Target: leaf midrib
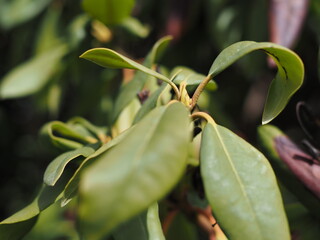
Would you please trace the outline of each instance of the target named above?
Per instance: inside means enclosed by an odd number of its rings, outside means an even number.
[[[251,206],[251,201],[245,190],[245,187],[243,186],[241,178],[237,172],[235,167],[227,150],[227,148],[224,143],[221,136],[216,124],[212,124],[216,132],[218,138],[225,154],[231,167],[233,172],[236,177],[236,179],[238,182],[240,186],[240,188],[243,194],[245,199],[248,203],[252,215],[257,221],[256,220],[258,227],[259,225],[259,234],[261,237],[261,239],[263,239],[263,235],[260,228],[261,228],[260,224],[259,223],[258,218],[254,210]]]

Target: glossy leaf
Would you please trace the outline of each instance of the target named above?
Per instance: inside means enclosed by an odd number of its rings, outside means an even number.
[[[267,160],[262,154],[249,144],[229,130],[214,123],[208,123],[203,130],[200,160],[201,173],[204,183],[205,193],[215,216],[220,226],[224,231],[228,238],[239,240],[290,240],[290,234],[286,217],[283,206],[281,197],[275,177],[271,168]]]
[[[89,156],[94,153],[93,149],[89,147],[82,147],[84,148],[75,149],[77,150],[67,152],[60,155],[51,162],[48,166],[44,174],[44,183],[50,186],[54,186],[58,180],[61,176],[67,164],[74,160],[78,158],[82,158],[82,159]]]
[[[139,71],[140,72],[136,72],[134,78],[128,83],[121,88],[119,95],[116,100],[114,109],[113,114],[113,120],[116,120],[120,113],[137,95],[142,89],[146,82],[146,81],[150,80],[150,76],[144,73]],[[150,68],[155,64],[163,54],[172,39],[172,38],[168,36],[162,38],[156,42],[149,54],[147,56],[143,64],[145,67]]]
[[[172,70],[171,74],[173,77],[173,82],[179,85],[184,81],[185,81],[187,86],[193,86],[197,87],[206,77],[205,75],[201,74],[198,73],[188,68],[184,67],[177,67]],[[217,88],[217,83],[212,80],[205,86],[211,90],[216,90]]]
[[[90,50],[89,50],[82,54],[80,57],[86,59],[95,63],[103,67],[110,68],[117,68],[115,69],[124,68],[133,69],[141,71],[147,74],[160,79],[168,83],[171,81],[168,78],[163,75],[144,66],[118,53],[110,49],[106,48],[95,48]]]
[[[180,103],[174,103],[167,106],[156,108],[135,126],[123,141],[105,153],[100,155],[96,162],[85,170],[80,183],[80,206],[79,210],[80,222],[80,228],[83,232],[84,237],[92,239],[99,239],[121,223],[129,219],[144,210],[154,202],[162,198],[174,186],[181,176],[187,164],[187,151],[190,134],[187,130],[189,126],[189,115],[185,106]]]
[[[48,122],[42,129],[41,132],[44,138],[48,138],[51,143],[55,146],[62,149],[67,150],[71,150],[80,148],[87,144],[93,144],[98,142],[98,140],[89,135],[87,135],[84,133],[77,131],[76,128],[62,122],[58,121]]]
[[[27,96],[37,92],[47,83],[56,71],[58,66],[63,56],[67,53],[66,45],[62,44],[43,53],[22,64],[15,68],[11,71],[1,80],[0,89],[0,99],[7,99]]]
[[[304,67],[302,62],[298,56],[295,53],[288,49],[279,45],[265,42],[259,43],[251,41],[242,41],[234,44],[223,50],[214,61],[209,71],[209,75],[214,77],[232,64],[238,59],[251,52],[257,50],[261,50],[273,58],[278,67],[278,72],[275,78],[272,82],[270,86],[267,99],[265,105],[262,120],[263,124],[270,122],[273,119],[282,111],[291,97],[299,88],[302,85],[304,76]]]
[[[134,0],[83,0],[82,3],[83,9],[87,12],[93,17],[97,19],[105,24],[118,24],[122,22],[125,18],[130,16],[130,14],[135,2]]]
[[[304,184],[300,181],[297,178],[286,164],[284,158],[282,161],[281,157],[287,152],[287,155],[294,155],[302,157],[307,155],[301,151],[297,146],[293,146],[293,143],[286,137],[284,133],[274,126],[270,125],[266,125],[258,128],[259,138],[260,144],[263,150],[268,157],[277,175],[280,180],[285,186],[305,207],[309,209],[311,213],[319,217],[320,219],[320,200],[316,198],[314,194],[307,190]],[[292,164],[296,163],[296,171],[299,170],[303,172],[309,169],[313,166],[306,162],[304,164],[302,160],[295,159],[291,159]],[[312,171],[306,174],[307,179],[313,176]],[[316,188],[317,179],[313,179],[310,183],[314,183]],[[283,152],[281,156],[279,151]],[[286,161],[290,161],[290,159],[286,159]],[[278,141],[282,139],[281,143]],[[287,139],[286,142],[282,140]]]
[[[5,0],[1,0],[0,2],[1,6],[0,11],[0,26],[5,29],[10,29],[31,19],[40,13],[51,1],[52,0],[11,0],[9,1]]]
[[[0,222],[0,236],[9,237],[0,239],[19,239],[27,233],[32,228],[39,213],[60,199],[61,199],[61,194],[70,176],[69,173],[65,173],[53,187],[49,186],[43,185],[38,195],[33,202],[24,208],[8,218]]]

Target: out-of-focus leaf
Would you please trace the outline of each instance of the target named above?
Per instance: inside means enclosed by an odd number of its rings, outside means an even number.
[[[60,239],[77,240],[79,239],[78,234],[75,229],[75,226],[73,217],[74,211],[73,207],[66,208],[62,208],[58,203],[56,203],[46,209],[46,210],[42,211],[35,225],[29,233],[25,236],[24,236],[23,240],[55,240]]]
[[[149,80],[150,76],[142,72],[137,72],[132,80],[121,88],[119,95],[116,100],[114,109],[113,114],[113,120],[116,120],[120,113],[137,95],[141,90],[147,81]],[[172,39],[172,38],[168,36],[164,37],[157,41],[147,56],[143,64],[146,68],[151,68],[153,64],[155,64],[163,54]]]
[[[168,230],[168,232],[166,235],[166,239],[169,240],[198,240],[197,228],[196,227],[192,222],[188,220],[184,214],[180,213],[178,213],[175,217],[173,221]]]
[[[161,225],[159,218],[158,211],[158,207],[157,202],[149,207],[147,211],[142,213],[138,215],[121,225],[114,231],[112,235],[115,240],[128,240],[126,239],[135,240],[165,240],[162,230]]]
[[[82,147],[84,148],[75,149],[77,150],[67,152],[60,155],[51,162],[48,166],[44,174],[44,183],[50,186],[54,186],[58,180],[61,176],[67,164],[71,161],[73,161],[79,157],[83,159],[89,156],[94,153],[93,149],[89,147]]]
[[[59,20],[61,15],[61,9],[59,8],[49,8],[41,24],[39,33],[37,35],[34,54],[37,55],[45,52],[62,43],[62,39],[59,38],[57,33]]]
[[[84,160],[82,162],[72,177],[69,181],[66,186],[63,194],[63,198],[61,204],[63,206],[67,204],[75,195],[78,189],[78,185],[80,180],[80,178],[82,171],[98,158],[100,154],[102,154],[113,147],[121,142],[133,128],[133,127],[122,133],[115,138],[103,145],[92,154]]]
[[[62,44],[61,45],[34,57],[30,60],[22,64],[15,68],[11,71],[1,80],[0,89],[0,98],[5,99],[21,97],[27,96],[37,92],[46,84],[55,73],[60,62],[63,56],[67,53],[67,49],[66,45]]]
[[[90,135],[86,135],[82,133],[78,132],[76,128],[62,122],[58,121],[54,121],[48,123],[42,128],[41,133],[44,138],[48,138],[51,143],[55,146],[62,149],[69,150],[77,149],[82,147],[86,144],[93,144],[98,142],[99,141]]]
[[[290,234],[285,213],[281,197],[275,177],[267,159],[256,149],[239,137],[227,129],[214,123],[208,123],[203,130],[202,137],[200,161],[201,173],[203,180],[206,195],[219,224],[226,234],[230,239],[245,240],[278,240],[290,240]]]
[[[89,14],[93,17],[97,19],[107,25],[110,24],[118,24],[122,22],[126,17],[130,16],[131,11],[134,6],[135,1],[133,0],[83,0],[82,3],[83,9]]]
[[[290,48],[291,48],[298,38],[307,13],[309,4],[309,0],[284,0],[280,1],[276,0],[271,0],[269,6],[269,21],[270,37],[270,41],[284,46]]]
[[[5,240],[16,240],[20,239],[28,232],[29,232],[32,227],[33,227],[37,220],[37,217],[34,217],[27,220],[15,223],[16,224],[4,224],[0,223],[0,239]]]
[[[130,17],[128,17],[123,21],[122,26],[124,27],[133,34],[139,37],[144,38],[148,36],[150,32],[150,28],[149,27],[142,24],[138,19]]]
[[[121,223],[146,209],[150,205],[164,196],[177,182],[185,169],[187,162],[187,151],[190,134],[187,130],[190,124],[188,111],[184,105],[180,103],[174,103],[167,106],[157,108],[152,111],[131,130],[124,140],[108,151],[103,154],[99,155],[99,159],[85,170],[82,176],[80,184],[80,204],[79,208],[80,226],[84,237],[92,239],[99,239]]]
[[[263,150],[270,161],[277,175],[280,180],[292,194],[294,194],[297,198],[305,207],[309,209],[311,213],[319,217],[320,219],[320,201],[308,190],[306,188],[293,174],[285,163],[280,157],[278,152],[281,145],[276,148],[276,139],[282,139],[287,137],[279,129],[274,126],[270,125],[266,125],[258,128],[259,138],[260,144]],[[292,143],[290,141],[290,145],[285,146],[281,151],[289,151],[288,153],[296,153],[299,155],[300,151],[296,146],[290,150],[289,147]],[[294,159],[298,163],[303,160]],[[302,154],[305,155],[305,153]]]
[[[261,50],[268,54],[276,63],[278,67],[278,72],[275,78],[272,82],[269,89],[268,95],[264,109],[262,120],[263,124],[270,122],[273,119],[282,111],[291,97],[299,88],[302,85],[304,76],[304,67],[302,62],[298,56],[295,53],[288,49],[279,45],[265,42],[259,43],[251,41],[242,41],[234,44],[223,50],[214,61],[209,71],[209,75],[214,77],[240,58],[249,53],[256,50]]]
[[[150,96],[148,98],[143,104],[142,106],[136,114],[134,119],[133,124],[135,124],[138,122],[153,109],[156,107],[159,99],[159,97],[163,92],[167,86],[166,84],[162,84],[162,86],[160,87]]]
[[[68,43],[71,48],[74,48],[78,46],[81,41],[85,38],[86,34],[86,32],[85,27],[89,20],[88,16],[83,14],[84,15],[80,15],[74,19],[68,27],[69,34],[68,35]]]
[[[176,67],[171,71],[171,75],[174,76],[172,81],[177,84],[179,85],[184,81],[185,81],[187,86],[198,86],[206,77],[205,75],[201,74],[198,73],[188,68],[184,67]],[[211,90],[216,90],[217,88],[217,83],[212,80],[205,86]]]
[[[285,205],[291,229],[293,239],[300,240],[312,240],[317,239],[320,235],[320,222],[312,216],[308,210],[304,208],[301,204],[297,203],[296,203]]]
[[[31,19],[40,13],[51,1],[52,0],[1,0],[0,3],[1,6],[0,11],[0,24],[1,28],[7,29],[7,30],[27,21]]]
[[[69,178],[69,173],[65,173],[63,177],[59,179],[55,186],[49,186],[43,185],[38,195],[33,202],[24,208],[8,218],[0,222],[0,236],[4,236],[9,238],[0,238],[3,239],[19,239],[27,233],[31,229],[34,224],[39,213],[44,210],[55,202],[61,199],[61,194]]]
[[[67,124],[72,125],[80,124],[80,125],[84,127],[98,139],[100,139],[101,142],[106,142],[107,138],[106,134],[107,130],[107,128],[105,127],[99,127],[94,125],[87,120],[81,117],[74,117],[68,121]]]

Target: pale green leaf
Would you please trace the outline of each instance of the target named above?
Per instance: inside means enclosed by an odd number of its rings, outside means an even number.
[[[150,27],[142,24],[137,18],[129,17],[122,22],[122,26],[132,33],[133,34],[139,37],[144,38],[148,36],[150,32]]]
[[[144,210],[153,203],[165,196],[177,182],[185,169],[187,162],[187,151],[190,134],[188,130],[190,122],[189,118],[189,114],[185,106],[180,103],[174,103],[167,106],[157,108],[152,111],[133,128],[123,141],[105,153],[100,155],[98,159],[84,171],[80,184],[80,207],[79,205],[80,227],[83,232],[84,236],[90,239],[99,239],[121,223],[129,219]]]
[[[15,68],[11,71],[1,80],[0,89],[0,98],[5,99],[21,97],[27,96],[37,92],[46,84],[55,73],[60,62],[63,56],[67,53],[67,46],[62,44],[57,47],[51,49],[43,53],[38,55],[30,60],[22,64]]]
[[[48,166],[44,174],[44,183],[50,186],[54,186],[58,180],[61,176],[67,164],[76,159],[81,158],[83,159],[89,156],[94,153],[93,149],[89,147],[82,147],[84,148],[80,148],[73,151],[66,152],[60,155],[51,162]]]
[[[133,0],[83,0],[82,3],[83,8],[88,14],[97,19],[105,24],[118,24],[122,22],[123,20],[129,16],[134,6],[135,1]]]
[[[234,44],[223,50],[214,61],[209,71],[209,75],[214,77],[232,64],[240,58],[249,53],[256,50],[261,50],[268,54],[276,63],[278,67],[277,75],[270,85],[268,96],[265,105],[262,120],[263,124],[270,122],[273,119],[282,111],[293,94],[299,89],[303,82],[304,76],[304,67],[302,62],[298,56],[293,52],[286,48],[276,44],[265,42],[259,43],[251,41],[242,41]]]
[[[5,0],[1,0],[0,3],[1,6],[0,11],[0,26],[5,29],[10,29],[31,19],[40,13],[51,1],[52,0],[9,0],[11,1]]]
[[[110,68],[125,68],[138,70],[143,72],[147,74],[160,79],[168,83],[170,82],[171,83],[169,79],[163,75],[144,66],[108,48],[96,48],[89,50],[82,54],[80,57],[86,59],[95,63],[103,67]]]
[[[201,173],[204,183],[205,193],[215,216],[219,224],[230,239],[241,240],[287,240],[291,239],[287,221],[281,197],[276,180],[271,167],[265,157],[256,149],[239,137],[227,129],[214,123],[208,123],[203,130],[200,160]]]

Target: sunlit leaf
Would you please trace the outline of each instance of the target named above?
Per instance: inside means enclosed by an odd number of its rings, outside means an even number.
[[[11,71],[1,80],[0,89],[0,98],[5,99],[21,97],[27,96],[37,92],[47,83],[56,71],[61,59],[67,52],[66,46],[62,44],[43,53],[22,64],[15,68]]]
[[[87,12],[93,17],[97,19],[105,24],[118,24],[122,22],[126,17],[130,16],[130,14],[135,2],[134,0],[83,0],[82,3],[83,8]]]
[[[279,45],[265,42],[259,43],[251,41],[242,41],[234,44],[223,50],[214,61],[208,74],[214,77],[240,58],[249,53],[256,50],[261,50],[273,58],[278,67],[278,72],[275,78],[270,85],[268,96],[265,105],[262,120],[264,124],[269,122],[277,116],[284,108],[291,97],[299,88],[302,85],[304,76],[304,67],[302,62],[298,56],[295,53],[288,49]]]
[[[201,174],[203,178],[205,192],[219,225],[230,239],[242,240],[287,240],[291,239],[287,221],[281,197],[276,180],[271,167],[265,157],[258,151],[249,144],[229,130],[214,123],[208,123],[203,130],[200,160]]]
[[[105,153],[100,155],[96,162],[85,170],[80,183],[80,206],[79,210],[80,222],[80,228],[84,236],[91,239],[99,239],[121,223],[129,219],[144,210],[153,203],[165,196],[180,178],[187,164],[187,151],[190,134],[187,130],[189,126],[189,115],[185,106],[180,103],[174,103],[167,106],[157,108],[152,111],[132,129],[123,141]]]

